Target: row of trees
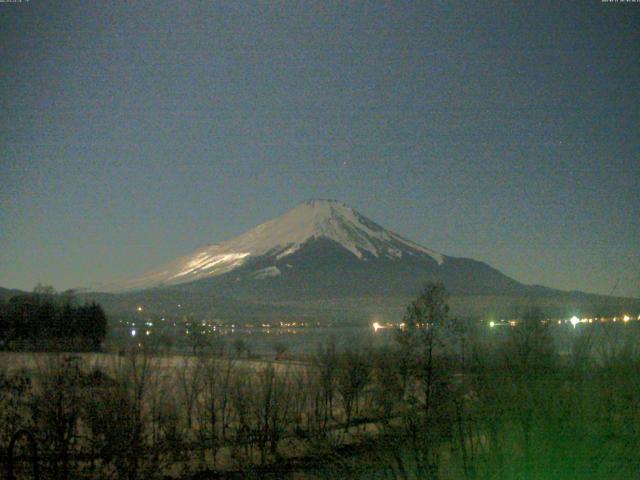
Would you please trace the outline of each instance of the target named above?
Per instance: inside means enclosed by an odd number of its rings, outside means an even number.
[[[456,321],[449,316],[445,293],[442,285],[428,285],[419,298],[408,307],[405,319],[406,329],[399,332],[395,363],[382,362],[385,384],[398,386],[387,390],[398,394],[390,401],[394,413],[384,422],[369,464],[362,457],[349,469],[361,472],[361,479],[384,472],[388,478],[417,479],[457,478],[474,479],[501,479],[628,478],[640,473],[640,462],[635,452],[640,446],[640,356],[637,326],[629,327],[619,324],[595,325],[577,330],[562,325],[567,350],[560,351],[552,335],[553,325],[545,321],[541,311],[533,306],[519,313],[519,324],[486,334],[475,326]],[[384,400],[384,395],[377,394],[374,401]]]
[[[105,337],[107,328],[107,318],[102,308],[95,302],[77,306],[71,293],[57,294],[49,287],[37,287],[33,293],[15,296],[9,299],[6,304],[0,304],[0,342],[9,348],[14,347],[42,348],[49,349],[66,348],[98,350]]]
[[[468,479],[625,478],[640,470],[636,453],[640,447],[640,377],[640,358],[625,337],[594,330],[576,331],[572,350],[561,356],[555,348],[548,328],[535,308],[523,313],[517,327],[504,329],[491,338],[450,318],[445,293],[441,285],[427,285],[420,297],[407,308],[404,324],[392,345],[375,349],[352,342],[339,348],[333,340],[320,345],[309,363],[250,362],[237,356],[223,357],[207,354],[185,357],[158,357],[153,350],[133,350],[90,367],[77,357],[53,356],[39,363],[35,376],[8,372],[0,376],[0,432],[12,432],[27,427],[36,434],[42,453],[42,478],[159,478],[171,467],[185,478],[195,471],[234,470],[261,475],[288,466],[286,459],[301,456],[328,478]],[[606,344],[608,355],[594,355],[593,345]],[[10,433],[0,435],[0,450],[6,451]]]

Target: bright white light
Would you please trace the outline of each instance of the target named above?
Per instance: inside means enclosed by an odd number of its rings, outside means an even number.
[[[133,329],[131,331],[131,336],[134,337],[136,336],[136,331],[137,330]]]
[[[623,320],[624,322],[628,322],[630,319],[631,318],[627,315],[624,315]]]
[[[376,331],[381,328],[383,327],[377,322],[374,322],[373,324],[374,332],[378,332]]]
[[[148,330],[146,330],[146,335],[149,336],[151,332]]]
[[[143,307],[142,306],[138,306],[137,309],[138,312],[142,312],[143,311]]]
[[[490,321],[490,322],[489,324],[491,328],[495,327],[495,323],[494,321]]]
[[[577,316],[573,316],[570,320],[570,322],[575,329],[576,325],[580,322],[580,320]]]

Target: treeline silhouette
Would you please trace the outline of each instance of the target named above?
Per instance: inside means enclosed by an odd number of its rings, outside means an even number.
[[[73,294],[69,292],[58,294],[50,287],[37,286],[33,293],[18,295],[11,298],[4,304],[0,303],[0,345],[7,349],[72,350],[99,350],[107,332],[107,318],[101,306],[94,302],[76,305]]]

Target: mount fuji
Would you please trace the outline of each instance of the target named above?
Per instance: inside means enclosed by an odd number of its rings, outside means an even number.
[[[396,234],[383,228],[345,204],[330,200],[311,200],[300,204],[280,217],[260,225],[235,238],[219,244],[205,246],[162,267],[139,277],[115,285],[115,290],[130,290],[181,284],[219,276],[244,267],[259,265],[263,267],[253,272],[256,280],[281,275],[284,270],[293,268],[288,259],[297,259],[311,248],[314,256],[320,255],[314,247],[320,242],[339,250],[349,259],[365,262],[371,260],[400,260],[407,257],[422,260],[435,267],[444,264],[445,256],[403,238]]]
[[[249,309],[255,318],[270,310],[280,315],[294,307],[319,315],[333,310],[371,309],[371,305],[395,305],[396,311],[416,294],[424,281],[442,281],[449,292],[458,297],[479,299],[486,304],[486,299],[553,298],[556,304],[566,303],[568,297],[582,299],[590,295],[579,292],[564,292],[540,286],[525,285],[503,274],[485,263],[471,259],[448,256],[420,245],[384,228],[344,203],[331,200],[311,200],[299,204],[283,215],[260,225],[235,238],[218,244],[205,246],[141,276],[116,283],[101,290],[117,293],[116,297],[164,305],[163,310],[178,303],[191,304],[199,313],[220,314],[221,308],[236,316],[243,316]]]

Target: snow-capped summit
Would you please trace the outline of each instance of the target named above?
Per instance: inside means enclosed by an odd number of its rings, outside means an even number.
[[[313,199],[301,203],[281,216],[260,225],[233,239],[217,244],[203,246],[192,253],[178,259],[157,270],[137,278],[120,283],[115,289],[120,290],[138,289],[185,283],[227,273],[245,264],[252,259],[264,257],[273,257],[274,262],[293,254],[312,241],[321,239],[333,241],[359,260],[364,260],[370,257],[381,259],[399,259],[406,255],[428,257],[440,266],[444,261],[444,256],[408,240],[380,226],[344,203],[333,200]],[[268,275],[275,275],[278,269],[271,268]]]
[[[376,257],[385,255],[393,257],[401,256],[406,248],[425,253],[433,257],[438,263],[442,263],[443,257],[437,253],[406,240],[374,223],[344,203],[332,200],[310,200],[300,204],[280,217],[263,224],[228,242],[222,244],[227,247],[232,247],[237,251],[248,252],[252,255],[261,255],[281,249],[277,256],[281,258],[294,252],[310,239],[325,238],[335,241],[358,258],[362,258],[364,253],[368,253]]]
[[[413,298],[426,282],[442,282],[447,290],[457,298],[459,313],[484,312],[494,316],[509,311],[523,300],[546,302],[555,310],[560,297],[570,302],[587,300],[583,293],[563,292],[540,286],[523,284],[481,261],[442,255],[419,245],[383,228],[349,206],[333,200],[309,200],[298,205],[281,216],[256,227],[233,239],[217,244],[207,244],[153,272],[140,277],[95,290],[116,292],[120,295],[96,295],[115,311],[131,312],[132,306],[144,301],[146,311],[181,316],[186,313],[237,321],[244,319],[253,322],[280,321],[284,318],[330,321],[372,321],[380,318],[399,319],[409,299]]]

